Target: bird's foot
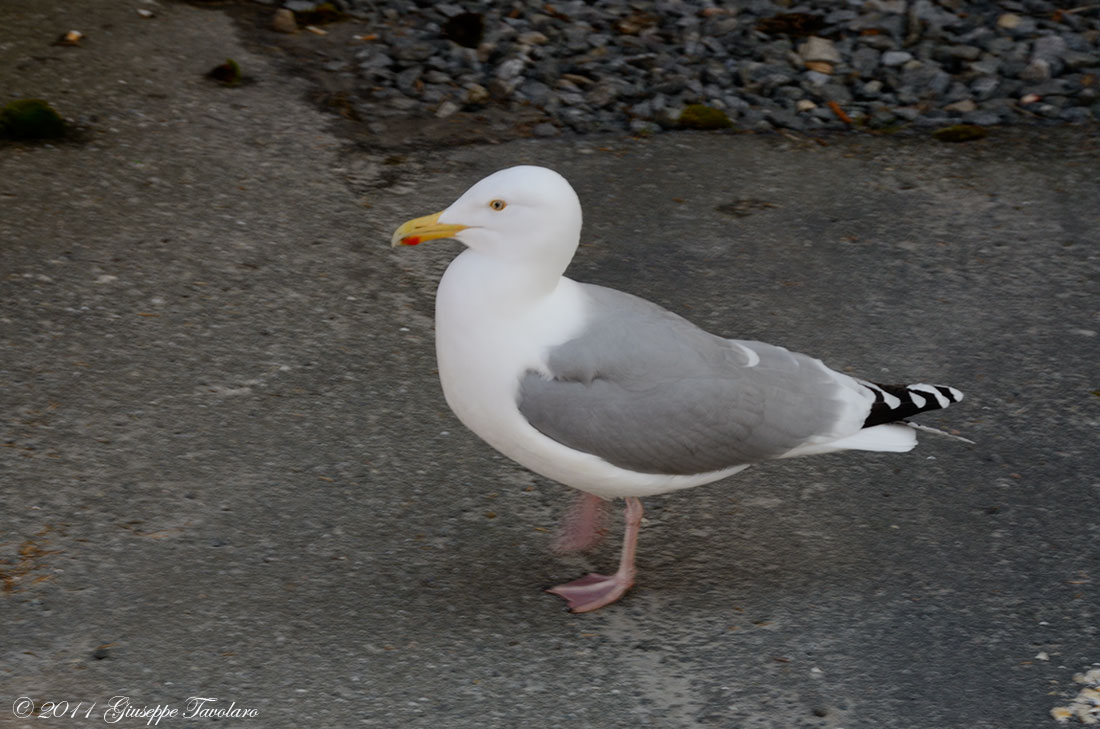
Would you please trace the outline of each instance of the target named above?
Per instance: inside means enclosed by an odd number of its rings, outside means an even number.
[[[619,600],[633,584],[633,576],[617,573],[613,575],[590,574],[573,581],[547,589],[546,592],[557,595],[565,599],[570,610],[575,613],[590,612]]]
[[[553,552],[564,554],[587,551],[598,545],[606,533],[604,526],[604,509],[606,502],[599,497],[589,494],[583,493],[569,510],[553,543]]]

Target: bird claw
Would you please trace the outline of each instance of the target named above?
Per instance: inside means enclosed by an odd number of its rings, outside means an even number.
[[[578,613],[593,611],[619,600],[633,584],[633,579],[617,573],[613,575],[604,575],[592,573],[573,581],[547,589],[546,592],[557,595],[565,599],[571,612]]]

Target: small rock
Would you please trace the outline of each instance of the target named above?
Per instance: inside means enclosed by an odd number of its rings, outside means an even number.
[[[832,75],[834,72],[834,65],[831,63],[823,61],[808,61],[804,63],[808,70],[828,75]]]
[[[863,46],[854,51],[851,56],[849,62],[853,69],[857,71],[862,78],[871,77],[878,68],[881,54],[878,50],[869,47]]]
[[[986,99],[993,96],[1000,85],[1000,80],[995,76],[983,76],[974,80],[970,86],[970,91],[979,99]]]
[[[549,39],[544,33],[537,31],[529,31],[520,34],[516,39],[518,43],[525,45],[542,45],[547,43]]]
[[[459,106],[450,100],[444,100],[439,106],[436,111],[435,116],[438,118],[446,118],[451,116],[459,110]]]
[[[774,109],[766,112],[767,117],[771,120],[774,125],[796,131],[801,130],[805,127],[804,120],[792,112],[780,109]]]
[[[951,83],[949,88],[943,96],[946,102],[951,103],[971,98],[970,92],[967,86],[957,81]]]
[[[1027,86],[1023,91],[1025,93],[1034,93],[1043,96],[1065,95],[1069,92],[1070,86],[1066,79],[1058,78],[1060,79],[1050,79],[1037,84]]]
[[[732,73],[727,69],[725,65],[717,61],[710,61],[703,69],[701,77],[705,83],[714,84],[720,87],[729,87],[732,83]]]
[[[784,100],[798,100],[805,97],[805,91],[799,87],[795,86],[783,86],[776,89],[773,94],[773,99]]]
[[[58,37],[54,45],[73,46],[80,46],[85,36],[80,30],[70,30]]]
[[[520,85],[518,92],[531,103],[540,107],[550,102],[552,98],[552,89],[546,84],[540,81],[532,79],[529,79]]]
[[[1088,122],[1093,119],[1093,115],[1088,108],[1082,107],[1072,107],[1061,110],[1060,118],[1069,123],[1075,124]]]
[[[411,95],[416,94],[419,90],[416,84],[420,81],[421,68],[417,66],[413,66],[403,71],[397,75],[396,82],[397,88],[406,94]]]
[[[1068,49],[1066,40],[1059,36],[1053,35],[1039,37],[1033,42],[1032,58],[1043,59],[1049,62],[1060,59]]]
[[[1037,23],[1032,17],[1016,16],[1016,20],[1009,26],[1002,27],[1014,36],[1012,37],[1020,38],[1029,36],[1035,32],[1037,28]]]
[[[918,98],[926,98],[943,94],[947,91],[953,81],[950,75],[934,65],[922,65],[912,68],[906,67],[902,74],[901,78],[903,85],[910,87],[916,94]]]
[[[824,98],[843,104],[847,104],[853,100],[853,96],[846,85],[834,81],[822,87],[822,94]]]
[[[415,99],[399,94],[389,100],[389,103],[392,108],[402,111],[409,111],[419,106],[419,101]]]
[[[997,74],[1002,66],[1002,62],[994,56],[989,56],[981,60],[970,63],[969,66],[971,70],[977,73],[991,75]]]
[[[425,61],[434,54],[435,48],[433,44],[429,42],[410,42],[391,45],[391,50],[395,58],[404,61],[411,61],[418,62]]]
[[[656,111],[654,115],[654,120],[660,127],[670,129],[678,128],[679,124],[679,120],[683,110],[680,108],[668,107]]]
[[[944,106],[943,109],[946,111],[962,113],[972,112],[977,109],[977,105],[972,99],[964,99]]]
[[[867,82],[858,88],[858,93],[865,98],[873,99],[878,98],[882,91],[884,85],[882,81],[877,79],[874,79]]]
[[[966,61],[976,61],[981,55],[981,48],[971,45],[953,45],[945,48],[944,52],[947,57],[954,58]]]
[[[890,109],[880,108],[873,111],[867,123],[873,128],[880,129],[891,125],[897,123],[898,118]]]
[[[562,104],[577,107],[583,106],[585,101],[584,97],[580,92],[566,91],[562,91],[558,93],[557,98]]]
[[[1100,66],[1100,56],[1090,53],[1073,50],[1067,50],[1062,56],[1062,60],[1067,68],[1072,71],[1076,71],[1084,68],[1091,67]]]
[[[799,48],[798,53],[804,63],[809,62],[825,62],[833,64],[842,62],[842,57],[831,40],[811,35]]]
[[[930,0],[917,0],[911,4],[909,11],[911,22],[915,20],[925,25],[927,30],[932,31],[948,27],[953,27],[959,25],[961,21],[958,16],[945,8],[950,7],[947,3],[935,3]],[[941,4],[946,7],[940,7]]]
[[[463,10],[461,6],[455,4],[445,3],[434,3],[434,10],[448,18],[453,17],[463,12]]]
[[[796,110],[799,112],[806,112],[817,108],[817,104],[807,99],[801,99],[796,102]]]
[[[586,93],[585,97],[587,102],[598,108],[604,107],[612,103],[618,95],[618,91],[613,83],[606,81],[601,81]]]
[[[288,33],[295,33],[299,30],[297,24],[293,11],[287,8],[279,8],[275,13],[272,19],[271,28],[277,32]]]
[[[644,118],[648,118],[652,116],[654,112],[652,101],[647,99],[629,107],[629,114],[634,117]]]
[[[905,51],[889,51],[881,55],[881,64],[888,67],[893,67],[900,66],[913,59],[913,55]]]
[[[870,9],[893,14],[904,14],[907,10],[907,4],[906,0],[868,0],[865,6]]]
[[[1021,25],[1023,19],[1020,16],[1013,13],[1005,13],[998,17],[996,24],[998,28],[1009,30],[1015,29]]]
[[[510,98],[523,79],[520,75],[509,79],[495,78],[489,81],[488,89],[490,97],[502,100]]]
[[[466,95],[466,102],[470,104],[482,104],[488,101],[490,97],[489,91],[482,85],[475,83],[471,83],[465,87],[467,92]]]
[[[503,62],[497,67],[496,74],[497,78],[506,80],[515,78],[522,73],[526,65],[525,59],[520,58],[511,58]]]
[[[560,134],[560,130],[556,126],[549,122],[543,122],[534,126],[532,130],[533,135],[537,137],[544,138],[552,137]]]
[[[1034,58],[1017,76],[1026,81],[1037,82],[1051,78],[1051,67],[1049,62],[1041,58]]]

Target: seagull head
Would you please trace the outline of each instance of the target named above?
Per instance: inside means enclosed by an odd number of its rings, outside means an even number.
[[[406,222],[395,231],[391,239],[391,245],[416,245],[427,240],[446,238],[457,239],[472,250],[505,261],[540,263],[554,261],[564,270],[578,245],[582,218],[580,203],[575,192],[566,179],[553,170],[535,166],[516,166],[499,171],[479,181],[443,211]]]

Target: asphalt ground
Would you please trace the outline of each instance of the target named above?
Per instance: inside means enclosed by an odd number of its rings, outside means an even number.
[[[219,727],[853,727],[1031,729],[1055,725],[1050,713],[1082,688],[1072,677],[1100,661],[1100,455],[1099,177],[1097,128],[996,129],[982,141],[944,145],[922,134],[822,136],[669,133],[646,139],[591,137],[383,149],[346,134],[345,121],[311,103],[317,89],[294,57],[263,44],[220,6],[27,0],[0,6],[0,84],[6,98],[42,96],[84,128],[73,142],[0,145],[0,726],[148,726],[141,709],[162,706],[159,726],[207,726],[211,709],[233,709]],[[590,556],[555,557],[548,545],[572,494],[493,453],[449,414],[435,377],[431,322],[434,287],[457,243],[391,251],[388,234],[403,220],[440,209],[488,172],[520,162],[554,167],[574,182],[586,211],[585,238],[570,275],[643,295],[720,334],[780,343],[872,380],[950,383],[968,399],[922,421],[973,438],[975,446],[927,435],[912,454],[838,454],[765,465],[710,486],[646,501],[637,586],[622,602],[589,615],[572,615],[540,588],[615,564],[619,529]],[[238,60],[251,82],[227,89],[203,77],[227,56]],[[50,45],[71,27],[86,33],[80,48]]]

